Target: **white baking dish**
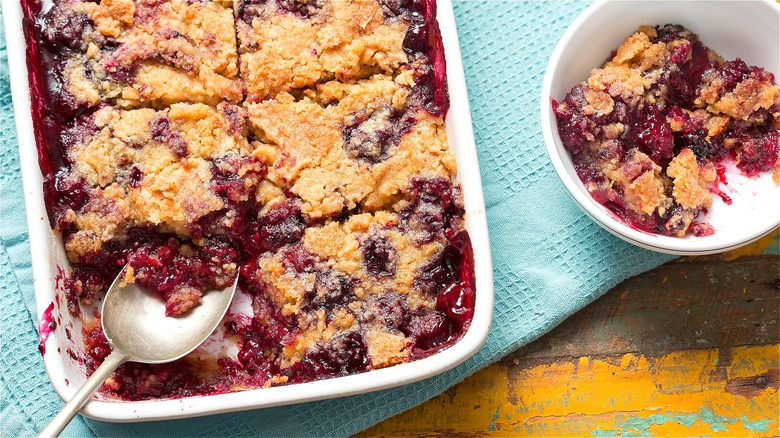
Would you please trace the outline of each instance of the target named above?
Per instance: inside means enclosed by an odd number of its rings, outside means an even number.
[[[493,276],[483,195],[464,76],[452,6],[450,0],[441,0],[438,5],[438,18],[445,50],[449,91],[451,103],[446,119],[450,145],[457,157],[466,210],[466,226],[473,245],[476,286],[475,310],[471,326],[460,341],[447,349],[425,359],[350,376],[292,385],[224,394],[176,399],[134,402],[92,399],[81,412],[87,416],[105,421],[126,422],[180,418],[296,403],[363,393],[418,381],[453,368],[475,353],[486,340],[493,312]],[[43,337],[45,348],[44,363],[55,391],[65,400],[69,400],[85,379],[84,366],[66,353],[68,347],[81,352],[81,322],[70,315],[65,304],[59,269],[68,270],[68,265],[61,241],[51,230],[43,198],[43,188],[32,124],[21,7],[18,0],[1,0],[6,36],[12,94],[18,135],[20,158],[31,248],[38,320],[42,320],[47,309],[54,303],[53,316],[58,325],[51,335]],[[72,340],[67,339],[65,328],[70,330]]]

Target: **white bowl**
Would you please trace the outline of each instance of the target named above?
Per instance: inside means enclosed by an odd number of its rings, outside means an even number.
[[[586,9],[571,25],[559,41],[547,66],[541,93],[541,123],[547,150],[557,174],[578,205],[595,221],[609,232],[635,245],[661,252],[684,255],[699,255],[726,251],[749,243],[769,233],[780,225],[780,187],[772,181],[771,172],[752,178],[745,177],[736,169],[727,169],[728,185],[719,187],[734,201],[728,206],[715,195],[708,214],[699,216],[697,220],[707,222],[717,230],[713,235],[702,237],[689,236],[678,238],[646,233],[627,226],[605,207],[594,201],[576,174],[570,156],[563,146],[558,135],[556,119],[551,104],[551,98],[561,101],[574,85],[587,79],[592,69],[601,66],[625,38],[637,30],[640,25],[680,24],[698,34],[703,43],[728,59],[742,58],[748,65],[762,66],[780,79],[780,5],[772,0],[738,1],[663,1],[599,0]]]
[[[451,1],[441,0],[438,5],[438,19],[445,50],[449,91],[451,104],[446,120],[450,145],[457,158],[466,211],[466,226],[473,244],[476,296],[473,320],[463,338],[450,347],[432,356],[412,362],[360,374],[300,384],[207,396],[133,402],[93,399],[81,411],[84,415],[105,421],[126,422],[181,418],[289,404],[357,394],[388,388],[421,380],[446,371],[465,361],[481,347],[487,337],[493,313],[493,278],[485,209],[464,75]],[[38,321],[42,321],[47,308],[53,304],[53,317],[59,327],[43,338],[45,346],[44,363],[53,386],[63,400],[69,400],[85,380],[84,365],[67,354],[68,347],[81,352],[81,321],[70,316],[62,292],[62,276],[57,273],[59,268],[67,269],[68,264],[61,241],[50,229],[42,193],[42,182],[32,124],[22,21],[22,11],[18,0],[2,0],[8,55],[12,94],[16,121],[33,267]],[[220,349],[218,336],[210,346],[211,351]],[[65,328],[69,328],[71,336],[66,335]]]

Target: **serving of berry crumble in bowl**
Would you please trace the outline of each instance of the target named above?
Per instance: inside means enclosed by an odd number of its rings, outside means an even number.
[[[181,360],[162,365],[124,364],[81,412],[96,419],[125,422],[195,416],[357,394],[418,381],[453,368],[475,353],[486,339],[493,311],[492,270],[483,197],[452,7],[448,1],[418,0],[292,1],[81,0],[3,0],[9,58],[11,79],[18,134],[44,363],[56,391],[66,401],[111,351],[100,326],[100,305],[107,288],[121,270],[124,281],[137,283],[159,298],[170,318],[188,314],[210,290],[225,288],[238,278],[239,289],[223,323],[204,345]]]
[[[780,224],[780,89],[777,81],[780,69],[780,4],[769,0],[745,1],[601,1],[595,2],[576,19],[556,46],[546,71],[541,94],[541,122],[547,150],[558,175],[577,204],[602,227],[629,242],[655,251],[690,255],[716,253],[745,245],[775,230]]]

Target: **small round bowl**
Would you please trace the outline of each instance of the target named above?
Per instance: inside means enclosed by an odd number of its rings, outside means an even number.
[[[556,118],[552,109],[551,98],[561,101],[573,86],[587,79],[592,69],[600,67],[625,38],[637,31],[640,25],[680,24],[698,34],[703,43],[729,60],[739,57],[749,65],[762,66],[780,79],[780,5],[772,0],[737,1],[662,1],[598,0],[585,10],[572,24],[559,41],[547,66],[541,92],[541,124],[548,154],[559,177],[576,202],[594,221],[613,234],[631,243],[654,251],[683,255],[702,255],[730,250],[751,242],[773,231],[780,223],[780,185],[773,183],[771,170],[753,178],[744,176],[733,165],[726,170],[726,184],[718,188],[732,199],[732,205],[726,205],[719,196],[713,196],[713,204],[708,213],[695,220],[709,223],[717,230],[714,234],[704,237],[687,236],[682,238],[647,233],[630,227],[592,198],[576,174],[570,155],[564,148],[558,135]]]

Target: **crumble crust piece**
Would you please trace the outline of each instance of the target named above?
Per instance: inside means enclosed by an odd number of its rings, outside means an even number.
[[[351,85],[334,82],[325,83],[297,101],[288,92],[263,102],[246,104],[252,128],[258,137],[274,149],[275,161],[269,164],[269,179],[281,186],[286,186],[303,200],[302,212],[313,218],[326,217],[361,206],[366,212],[389,206],[400,197],[409,180],[416,176],[447,177],[456,173],[456,163],[448,148],[443,121],[420,108],[408,107],[410,88],[386,76],[378,75]],[[336,102],[324,107],[318,102]]]
[[[242,100],[242,85],[238,77],[235,29],[231,4],[223,1],[151,0],[105,0],[98,2],[68,0],[57,2],[44,17],[44,36],[50,44],[58,47],[61,63],[55,67],[62,88],[69,94],[70,106],[96,106],[102,103],[113,103],[121,107],[135,107],[148,105],[163,106],[179,102],[201,102],[215,105],[223,100],[238,101]]]
[[[283,92],[289,92],[330,80],[344,82],[363,78],[375,73],[391,74],[409,60],[402,44],[410,24],[401,19],[386,19],[380,4],[373,0],[357,0],[346,2],[335,0],[321,0],[305,2],[254,2],[247,0],[237,0],[236,14],[240,61],[249,101],[259,101]]]
[[[65,242],[71,261],[77,261],[85,254],[100,250],[103,244],[119,238],[131,227],[155,226],[161,231],[187,238],[198,220],[211,213],[226,208],[226,203],[213,186],[214,170],[220,166],[227,166],[243,178],[242,183],[249,194],[260,181],[264,168],[246,137],[245,113],[241,107],[226,102],[215,107],[199,104],[174,104],[166,110],[143,109],[125,110],[104,106],[87,118],[71,126],[69,137],[74,140],[68,147],[68,159],[73,162],[72,177],[83,179],[93,190],[93,199],[72,219],[78,230]]]

